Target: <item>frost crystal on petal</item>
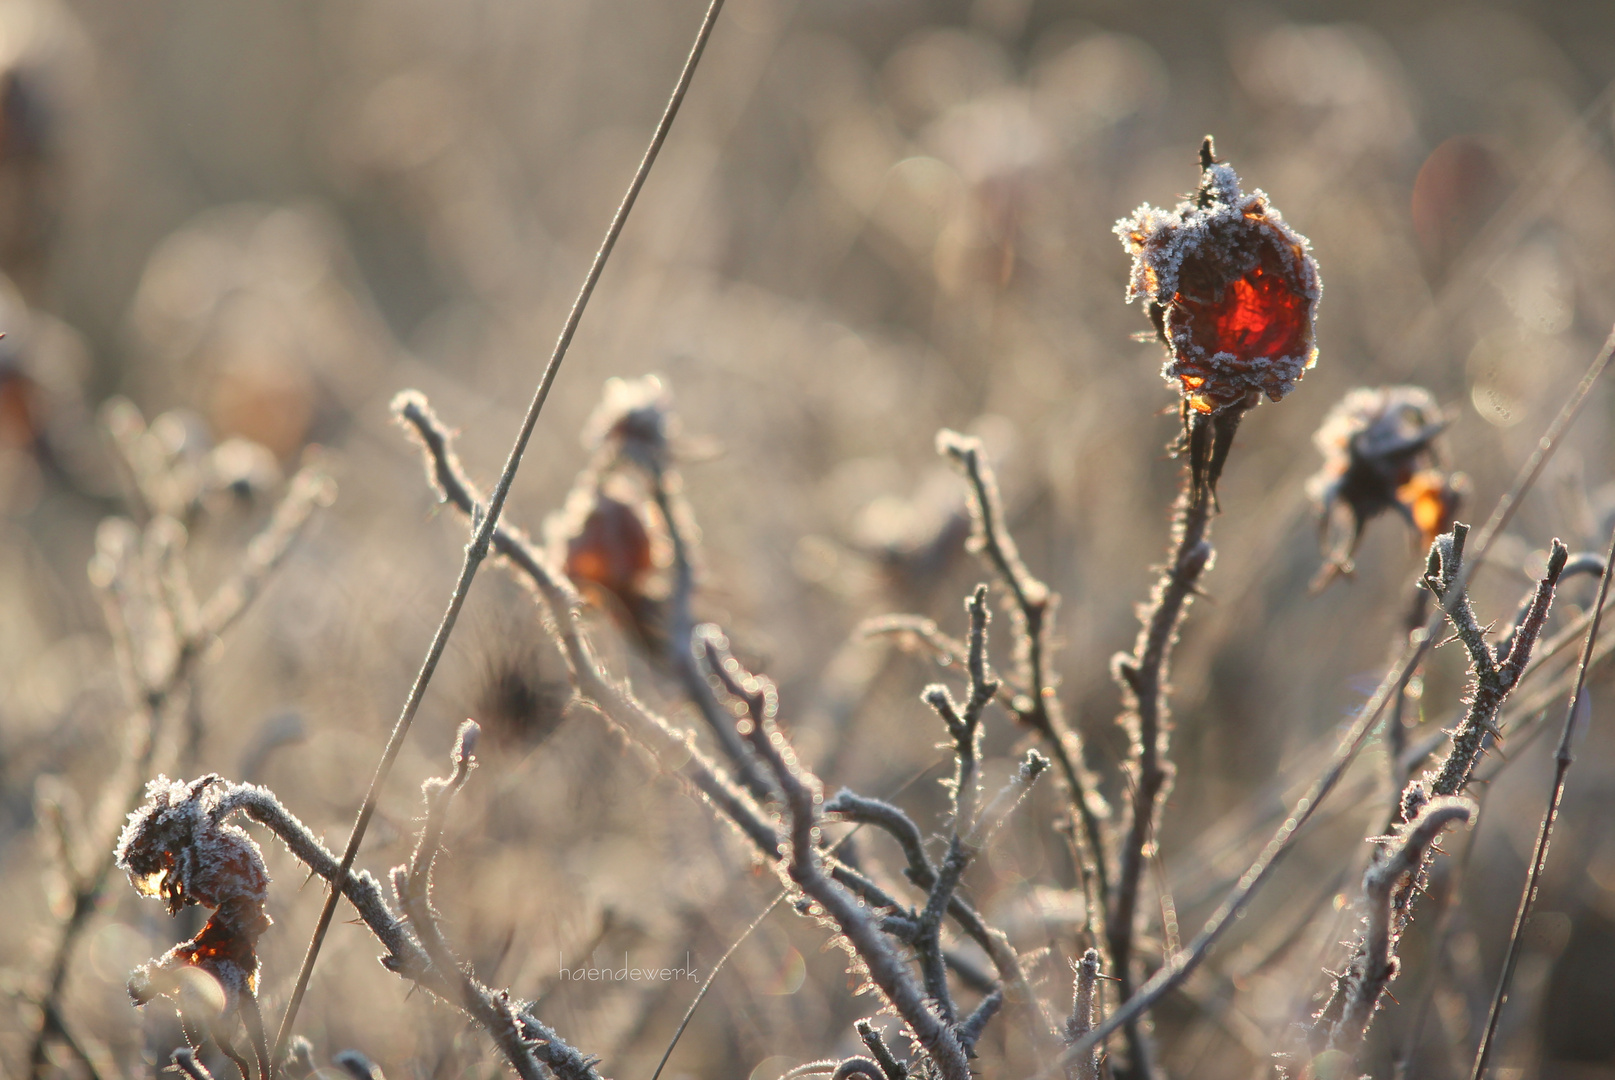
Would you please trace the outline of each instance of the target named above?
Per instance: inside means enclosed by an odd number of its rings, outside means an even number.
[[[1237,175],[1230,165],[1205,160],[1199,191],[1171,212],[1145,204],[1114,229],[1133,258],[1127,300],[1145,300],[1160,337],[1170,350],[1162,376],[1182,393],[1189,407],[1200,414],[1249,407],[1264,393],[1275,402],[1286,396],[1316,359],[1314,322],[1322,285],[1306,239],[1289,227],[1261,190],[1244,193]]]

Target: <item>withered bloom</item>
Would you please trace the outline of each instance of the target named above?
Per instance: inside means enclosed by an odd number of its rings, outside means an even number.
[[[187,972],[205,972],[223,993],[222,1001],[215,1003],[227,1012],[237,1005],[242,994],[254,994],[259,966],[255,943],[272,922],[264,909],[270,881],[260,848],[245,831],[222,820],[230,811],[220,805],[228,786],[215,774],[187,783],[160,776],[147,785],[147,802],[131,814],[116,848],[117,865],[127,872],[131,883],[141,895],[161,899],[172,916],[193,903],[216,909],[196,938],[179,944],[161,957],[136,969],[129,981],[129,991],[138,1006],[160,996],[171,996],[186,1009]]]
[[[1196,194],[1169,211],[1144,204],[1114,229],[1133,258],[1127,300],[1145,300],[1158,336],[1169,352],[1161,374],[1182,396],[1185,437],[1197,490],[1214,488],[1239,418],[1265,395],[1275,402],[1285,397],[1317,359],[1314,325],[1322,285],[1306,239],[1287,225],[1262,190],[1245,193],[1233,167],[1216,161],[1209,136],[1201,148],[1202,179]]]
[[[1337,574],[1352,572],[1351,559],[1367,522],[1384,511],[1394,510],[1414,527],[1426,547],[1451,526],[1463,488],[1463,476],[1442,471],[1433,442],[1450,422],[1431,394],[1416,385],[1354,389],[1334,406],[1313,438],[1325,460],[1322,469],[1309,481],[1308,490],[1321,509],[1326,562],[1318,584],[1325,584]]]

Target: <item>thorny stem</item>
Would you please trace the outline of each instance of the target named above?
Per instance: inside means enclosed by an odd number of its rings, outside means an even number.
[[[676,117],[724,1],[711,0],[678,79],[640,163],[614,215],[571,308],[486,508],[472,511],[472,537],[467,546],[463,566],[445,612],[379,762],[342,856],[342,872],[351,867],[379,797],[380,789],[402,745],[493,536],[512,483],[543,406],[599,278]],[[333,886],[323,906],[282,1021],[274,1052],[277,1061],[283,1056],[314,966],[338,904],[339,892]]]
[[[1097,989],[1100,976],[1101,960],[1097,950],[1089,948],[1074,966],[1073,1008],[1065,1026],[1065,1041],[1069,1044],[1079,1041],[1093,1029],[1098,998]],[[1099,1052],[1096,1046],[1075,1062],[1069,1073],[1072,1080],[1099,1080]]]
[[[1346,992],[1342,1015],[1333,1032],[1330,1047],[1354,1057],[1387,985],[1397,975],[1395,945],[1400,932],[1398,915],[1392,904],[1405,879],[1415,879],[1422,871],[1430,849],[1446,826],[1455,822],[1470,822],[1478,809],[1470,800],[1454,797],[1441,797],[1428,802],[1404,828],[1394,851],[1381,854],[1365,874],[1364,889],[1367,905],[1363,950],[1346,980]]]
[[[1456,795],[1464,789],[1477,762],[1487,735],[1497,733],[1496,718],[1506,696],[1517,686],[1543,627],[1560,576],[1568,559],[1568,550],[1559,540],[1554,539],[1546,573],[1530,599],[1527,612],[1512,634],[1507,653],[1499,658],[1493,651],[1475,617],[1466,590],[1456,584],[1460,573],[1466,526],[1455,524],[1450,534],[1435,541],[1424,581],[1446,610],[1457,635],[1471,655],[1473,686],[1466,716],[1452,736],[1452,749],[1433,777],[1428,789],[1433,796]]]
[[[1049,638],[1058,597],[1029,571],[1006,524],[996,479],[979,440],[944,429],[937,437],[938,450],[961,469],[969,485],[973,526],[972,545],[1000,576],[1014,600],[1017,676],[1025,691],[1014,698],[1011,706],[1018,720],[1038,733],[1060,768],[1080,830],[1074,832],[1090,908],[1090,924],[1097,937],[1102,934],[1111,891],[1105,821],[1110,812],[1085,761],[1083,741],[1066,723],[1048,666]]]
[[[1428,1015],[1441,975],[1441,958],[1447,955],[1455,927],[1455,911],[1462,895],[1462,887],[1475,851],[1476,837],[1486,808],[1483,794],[1476,799],[1477,807],[1476,814],[1470,821],[1462,852],[1454,858],[1438,914],[1431,927],[1430,938],[1433,943],[1427,951],[1433,962],[1427,965],[1411,1011],[1412,1020],[1407,1024],[1403,1044],[1393,1063],[1393,1080],[1407,1080],[1409,1070],[1422,1043]]]
[[[1441,613],[1434,612],[1419,637],[1387,673],[1343,736],[1332,758],[1198,934],[1184,950],[1175,955],[1089,1035],[1067,1050],[1058,1063],[1037,1073],[1038,1080],[1052,1080],[1056,1068],[1067,1065],[1132,1020],[1141,1016],[1190,977],[1264,884],[1324,799],[1336,788],[1386,708],[1391,693],[1409,678],[1430,647]],[[1615,333],[1613,329],[1579,381],[1479,533],[1474,562],[1459,574],[1464,582],[1473,565],[1483,560],[1494,540],[1511,521],[1524,495],[1533,487],[1615,355]]]
[[[897,1060],[886,1045],[881,1033],[866,1018],[855,1022],[855,1030],[873,1057],[879,1064],[887,1080],[907,1080],[907,1071],[903,1064]]]
[[[1555,772],[1536,843],[1531,865],[1512,929],[1507,956],[1489,1010],[1486,1028],[1477,1050],[1471,1080],[1483,1080],[1494,1043],[1498,1021],[1518,961],[1524,928],[1531,914],[1570,767],[1573,762],[1573,743],[1584,697],[1586,679],[1589,670],[1615,563],[1615,535],[1604,561],[1604,570],[1581,655],[1574,690],[1570,697],[1558,747],[1555,756]]]
[[[1398,687],[1389,704],[1389,714],[1386,718],[1383,727],[1386,749],[1390,822],[1394,825],[1400,818],[1402,793],[1409,779],[1408,770],[1404,765],[1404,757],[1406,753],[1407,729],[1404,713],[1407,701],[1408,685],[1414,674],[1410,672],[1408,678]],[[1422,589],[1414,589],[1409,600],[1405,616],[1399,627],[1391,654],[1393,661],[1405,650],[1415,634],[1421,633],[1428,616],[1429,593]]]
[[[1460,583],[1465,575],[1464,554],[1469,528],[1456,522],[1450,533],[1437,539],[1431,547],[1422,583],[1435,596],[1471,656],[1472,688],[1465,717],[1451,734],[1451,747],[1445,760],[1420,783],[1410,783],[1401,795],[1401,808],[1392,827],[1398,835],[1408,834],[1404,823],[1412,823],[1427,804],[1434,805],[1464,791],[1489,738],[1498,734],[1497,718],[1504,703],[1526,670],[1569,555],[1561,542],[1554,540],[1546,574],[1525,604],[1521,618],[1507,636],[1507,650],[1502,652],[1485,640],[1485,632],[1476,619],[1466,590]],[[1345,972],[1336,976],[1334,990],[1313,1024],[1312,1040],[1315,1049],[1325,1043],[1352,1053],[1363,1034],[1353,1026],[1371,1022],[1379,991],[1394,975],[1394,956],[1388,951],[1410,920],[1417,887],[1430,857],[1426,851],[1409,886],[1398,889],[1388,916],[1392,921],[1387,929],[1376,925],[1379,898],[1365,878],[1369,909],[1368,931],[1357,944]],[[1387,949],[1381,958],[1374,950]]]
[[[392,870],[394,893],[438,973],[457,990],[461,1007],[489,1033],[522,1080],[548,1080],[522,1031],[506,994],[493,992],[462,968],[438,925],[430,900],[431,874],[452,800],[466,782],[474,765],[474,748],[479,728],[469,719],[460,727],[452,760],[454,768],[450,777],[429,779],[422,788],[427,813],[411,863]]]
[[[1128,827],[1120,849],[1114,901],[1107,923],[1110,961],[1124,1001],[1133,991],[1133,947],[1142,877],[1157,830],[1160,808],[1170,788],[1175,769],[1167,759],[1170,733],[1165,693],[1172,651],[1182,618],[1213,553],[1206,535],[1212,509],[1211,499],[1196,496],[1193,480],[1187,478],[1174,510],[1172,553],[1155,588],[1132,656],[1119,655],[1112,664],[1128,710],[1122,719],[1132,743],[1128,768],[1132,792]],[[1133,1069],[1138,1075],[1150,1075],[1144,1036],[1135,1023],[1127,1026]]]

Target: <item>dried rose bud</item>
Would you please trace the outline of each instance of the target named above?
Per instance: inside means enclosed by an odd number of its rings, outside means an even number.
[[[1190,410],[1204,414],[1252,407],[1263,393],[1276,402],[1286,396],[1317,358],[1313,327],[1322,285],[1307,240],[1288,226],[1260,189],[1246,195],[1232,166],[1215,162],[1209,137],[1201,151],[1202,179],[1196,195],[1169,212],[1146,204],[1114,228],[1134,260],[1127,298],[1148,300],[1151,318],[1170,353],[1162,375],[1181,392]]]
[[[183,1010],[192,1002],[187,992],[197,971],[210,977],[222,991],[226,1007],[234,1004],[242,993],[254,993],[259,965],[255,943],[272,922],[264,910],[270,881],[260,848],[245,831],[221,820],[228,815],[220,801],[229,786],[216,774],[187,783],[160,776],[147,785],[147,802],[131,814],[116,848],[116,860],[140,895],[162,899],[171,915],[194,903],[216,909],[199,934],[133,972],[128,990],[140,1006],[159,996],[173,997]]]
[[[1321,508],[1327,561],[1320,585],[1339,573],[1350,573],[1352,556],[1369,519],[1392,509],[1416,528],[1426,546],[1450,527],[1460,499],[1464,479],[1440,470],[1433,442],[1449,422],[1430,392],[1412,385],[1354,389],[1335,405],[1313,438],[1325,460],[1322,469],[1308,483],[1309,492]],[[1337,535],[1329,538],[1332,524]]]

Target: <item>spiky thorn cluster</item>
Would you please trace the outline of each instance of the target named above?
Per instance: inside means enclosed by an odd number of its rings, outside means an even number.
[[[1457,637],[1471,657],[1471,684],[1466,715],[1452,736],[1452,746],[1443,762],[1424,780],[1432,797],[1461,794],[1478,762],[1487,736],[1500,737],[1496,720],[1503,703],[1518,682],[1532,654],[1548,614],[1559,581],[1569,559],[1568,548],[1554,538],[1545,573],[1523,606],[1523,613],[1511,631],[1495,646],[1487,643],[1485,631],[1475,617],[1466,589],[1462,584],[1462,558],[1469,527],[1456,522],[1449,533],[1432,543],[1422,583],[1441,605]]]
[[[1398,917],[1399,897],[1406,896],[1424,868],[1431,850],[1442,832],[1450,823],[1471,823],[1478,809],[1472,800],[1447,795],[1423,802],[1411,818],[1382,846],[1364,877],[1365,910],[1362,946],[1338,984],[1340,1007],[1327,1047],[1354,1057],[1389,983],[1396,977],[1399,965],[1395,947],[1407,920]]]

